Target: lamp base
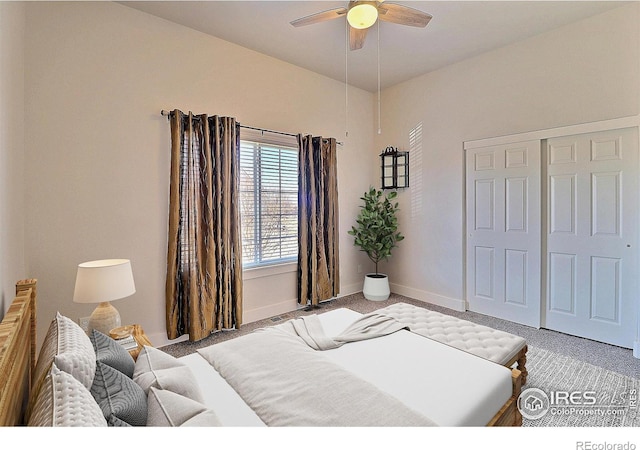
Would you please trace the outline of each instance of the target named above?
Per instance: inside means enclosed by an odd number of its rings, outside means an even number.
[[[121,326],[121,319],[117,309],[108,302],[102,302],[95,309],[90,317],[87,329],[89,334],[95,329],[108,336],[111,329]]]

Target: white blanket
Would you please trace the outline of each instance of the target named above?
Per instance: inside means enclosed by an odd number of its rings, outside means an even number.
[[[296,335],[300,337],[307,345],[315,350],[328,350],[338,348],[347,343],[354,342],[381,337],[394,333],[402,329],[408,329],[408,326],[402,324],[392,317],[374,312],[363,316],[353,323],[337,336],[333,337],[327,336],[317,315],[303,316],[299,318],[290,320],[276,327]]]
[[[264,423],[270,426],[432,426],[436,425],[432,420],[411,409],[395,398],[341,367],[307,345],[299,336],[277,327],[262,329],[244,336],[214,345],[198,351],[227,381],[256,413]]]

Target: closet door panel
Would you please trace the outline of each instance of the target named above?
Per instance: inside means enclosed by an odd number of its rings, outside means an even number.
[[[638,288],[638,136],[637,127],[551,139],[547,141],[548,174],[547,293],[544,326],[551,329],[632,349],[636,331]]]
[[[540,164],[540,140],[481,148],[467,151],[466,158],[467,214],[467,236],[466,257],[467,265],[466,298],[470,310],[536,327],[540,326],[540,259],[541,255]]]

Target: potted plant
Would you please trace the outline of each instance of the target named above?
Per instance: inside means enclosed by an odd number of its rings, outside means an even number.
[[[404,239],[403,235],[397,231],[398,221],[396,216],[399,206],[397,202],[392,202],[397,196],[397,192],[391,191],[385,196],[382,191],[371,187],[361,198],[364,203],[356,220],[357,226],[353,226],[348,233],[355,238],[354,244],[364,251],[375,266],[375,273],[367,273],[364,280],[363,293],[366,299],[378,301],[386,300],[390,294],[388,275],[378,273],[378,263],[389,258],[392,250],[398,242]]]

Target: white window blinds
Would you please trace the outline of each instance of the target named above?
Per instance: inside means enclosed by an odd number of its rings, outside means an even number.
[[[241,133],[240,164],[240,198],[242,234],[243,267],[248,267],[281,263],[296,260],[298,249],[298,151],[296,137],[283,136],[267,139],[260,134],[243,131]]]

